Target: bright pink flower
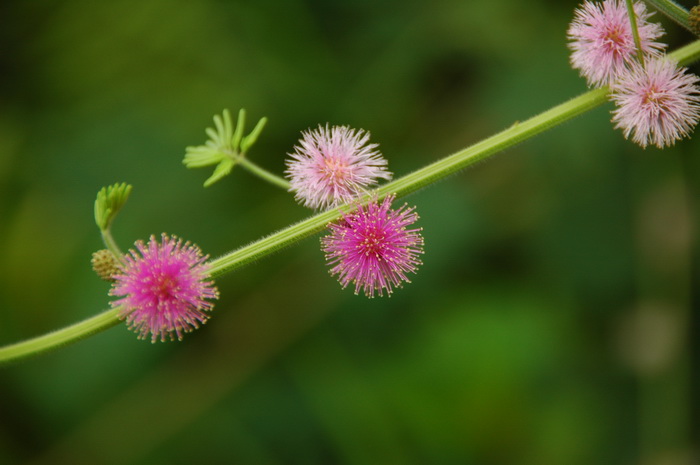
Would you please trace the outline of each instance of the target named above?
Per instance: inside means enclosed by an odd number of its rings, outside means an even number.
[[[346,126],[320,127],[316,130],[304,132],[299,146],[295,146],[295,152],[290,154],[291,159],[287,160],[287,168],[286,173],[290,181],[290,191],[294,193],[296,199],[306,206],[314,209],[331,207],[351,201],[363,193],[368,186],[376,185],[377,178],[390,179],[392,175],[386,168],[387,162],[376,149],[378,144],[368,144],[369,134],[361,130],[356,131]]]
[[[212,310],[213,304],[204,299],[218,299],[218,292],[207,272],[208,266],[205,262],[208,257],[203,255],[198,247],[175,237],[169,237],[163,233],[160,244],[153,235],[147,244],[137,240],[136,245],[137,251],[131,250],[123,258],[124,264],[120,266],[120,271],[114,275],[115,281],[109,295],[123,297],[111,303],[113,307],[122,307],[121,318],[125,318],[128,326],[138,334],[140,339],[145,339],[150,332],[151,342],[167,340],[182,339],[183,334],[199,327],[200,323],[205,323],[209,317],[205,312]]]
[[[395,287],[401,287],[402,281],[410,282],[406,275],[409,272],[414,273],[421,262],[417,256],[423,253],[423,238],[420,232],[423,228],[413,229],[405,229],[419,219],[413,208],[406,208],[405,204],[399,209],[394,210],[390,207],[395,196],[388,196],[380,203],[374,200],[365,206],[361,205],[351,212],[343,215],[343,219],[329,225],[330,234],[320,240],[333,276],[338,275],[338,279],[344,289],[351,282],[355,284],[355,293],[358,294],[360,289],[369,297],[374,297],[375,291],[382,297],[384,289],[390,295]]]
[[[674,62],[663,58],[647,60],[646,67],[635,63],[611,85],[611,99],[617,105],[612,118],[616,128],[621,128],[626,138],[632,137],[632,140],[643,147],[653,144],[660,148],[674,144],[676,140],[688,135],[700,119],[700,90],[697,84],[700,79],[693,74],[687,73],[685,68],[678,67]]]
[[[605,0],[602,4],[586,1],[581,8],[575,11],[575,16],[568,30],[569,47],[572,51],[570,59],[573,68],[578,69],[581,75],[585,77],[590,86],[609,85],[625,67],[636,60],[636,49],[626,6],[624,0]],[[655,41],[664,34],[662,26],[647,21],[651,15],[642,2],[633,3],[643,55],[659,56],[666,45]]]

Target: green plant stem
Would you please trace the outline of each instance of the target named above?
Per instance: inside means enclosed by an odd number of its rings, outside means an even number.
[[[114,255],[120,262],[123,260],[123,254],[113,237],[111,233],[111,230],[107,229],[108,230],[100,230],[103,241],[105,245]]]
[[[687,65],[699,59],[700,57],[700,39],[684,46],[670,53],[669,52],[669,57],[675,60],[682,65]]]
[[[644,56],[639,35],[638,27],[637,25],[636,14],[634,10],[634,0],[626,0],[626,4],[632,32],[638,59],[639,63],[644,67]]]
[[[648,4],[652,5],[658,10],[689,31],[693,32],[690,26],[688,17],[689,13],[686,9],[672,0],[646,0]]]
[[[285,190],[289,190],[290,186],[289,182],[283,178],[272,173],[264,169],[247,159],[245,155],[241,155],[236,158],[237,165],[238,163],[245,169],[255,175],[272,184]]]
[[[583,94],[527,120],[513,125],[505,130],[472,146],[437,161],[425,167],[382,186],[376,190],[376,194],[381,198],[389,194],[396,194],[397,198],[407,195],[497,153],[575,117],[604,103],[607,99],[608,87],[603,87]],[[227,273],[321,231],[331,222],[339,218],[342,214],[341,208],[321,213],[211,261],[211,272],[214,277]],[[700,41],[696,41],[674,52],[671,57],[683,64],[700,58]]]
[[[69,344],[88,337],[117,325],[120,321],[118,317],[120,306],[103,312],[67,327],[51,332],[47,334],[26,340],[0,348],[0,363],[5,363],[40,354]]]
[[[374,193],[380,198],[394,193],[399,197],[407,195],[532,137],[599,106],[607,100],[608,89],[604,87],[587,92],[525,121],[517,123],[495,135],[378,188]],[[337,219],[352,206],[345,206],[318,214],[209,262],[211,276],[216,277],[232,271],[321,231],[332,221]],[[40,353],[71,343],[118,324],[118,309],[112,309],[76,324],[43,336],[0,348],[0,364]],[[683,65],[700,58],[700,41],[694,41],[669,55]],[[362,201],[367,201],[369,195]]]
[[[381,186],[376,191],[380,199],[389,194],[395,194],[399,197],[409,194],[501,151],[600,105],[605,102],[608,91],[607,87],[593,90],[521,123],[516,123],[507,129],[472,146],[446,157],[412,173]],[[341,209],[326,211],[214,260],[210,262],[212,275],[216,276],[232,271],[261,257],[321,231],[331,222],[343,215]]]
[[[241,154],[229,149],[221,151],[227,156],[233,160],[235,164],[240,165],[251,173],[272,184],[285,190],[289,190],[290,186],[289,182],[285,179],[270,172],[259,166],[246,158],[245,153]]]

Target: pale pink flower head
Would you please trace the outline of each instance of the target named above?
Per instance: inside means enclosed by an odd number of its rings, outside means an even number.
[[[569,47],[572,51],[570,59],[573,68],[578,69],[581,75],[586,78],[589,86],[601,86],[610,84],[627,65],[637,60],[637,54],[627,9],[624,0],[605,0],[602,4],[587,1],[577,10],[568,31]],[[651,15],[642,2],[634,1],[634,10],[643,55],[656,56],[661,55],[666,45],[655,41],[664,34],[662,26],[647,21]]]
[[[325,128],[321,126],[314,130],[303,132],[303,137],[288,160],[286,173],[290,183],[290,192],[295,193],[295,198],[305,206],[316,209],[323,209],[349,202],[365,192],[366,188],[377,184],[378,177],[388,180],[393,176],[386,168],[387,162],[377,150],[377,144],[368,144],[370,134],[362,130],[355,130],[345,126],[334,126],[330,129],[327,124]]]
[[[330,234],[321,239],[322,249],[324,251],[331,275],[336,276],[344,289],[350,282],[355,284],[355,295],[362,289],[366,296],[373,297],[377,292],[381,297],[385,290],[390,296],[394,287],[400,287],[404,281],[410,282],[406,273],[415,273],[418,266],[422,264],[418,256],[423,253],[424,240],[420,232],[422,228],[407,229],[417,221],[418,217],[413,208],[406,208],[406,204],[395,210],[390,207],[395,196],[388,196],[382,202],[372,201],[365,206],[360,205],[337,222],[328,225]]]
[[[142,240],[135,243],[137,251],[131,250],[123,258],[123,262],[118,273],[113,276],[115,281],[109,294],[121,298],[111,303],[113,307],[122,307],[120,317],[126,320],[128,326],[138,334],[140,339],[146,339],[150,333],[151,342],[181,339],[184,333],[192,331],[208,320],[209,316],[206,312],[212,310],[213,304],[206,299],[218,299],[218,292],[212,281],[209,280],[207,258],[195,244],[183,243],[181,239],[162,234],[160,244],[153,235],[146,245]]]
[[[634,64],[611,85],[611,98],[617,107],[613,112],[612,120],[617,128],[621,128],[626,138],[631,137],[633,141],[643,147],[652,144],[660,148],[672,145],[679,139],[688,135],[700,119],[700,90],[697,84],[700,79],[675,63],[665,58],[657,58],[647,61],[645,66]]]

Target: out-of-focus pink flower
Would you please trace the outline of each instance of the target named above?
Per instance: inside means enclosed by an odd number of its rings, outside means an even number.
[[[286,174],[290,181],[290,191],[294,193],[297,201],[310,208],[323,209],[349,202],[363,194],[366,188],[375,185],[378,178],[391,179],[391,174],[386,168],[387,162],[376,149],[378,144],[368,144],[370,134],[361,130],[357,131],[346,126],[320,127],[316,130],[303,132],[303,137],[288,160]]]
[[[569,47],[572,51],[570,59],[572,66],[584,76],[590,86],[608,85],[631,63],[635,61],[637,53],[627,9],[624,0],[606,0],[601,3],[586,2],[577,10],[568,31]],[[655,41],[665,33],[660,25],[648,22],[650,15],[643,3],[636,1],[634,5],[637,25],[643,55],[656,56],[661,55],[666,45]]]
[[[644,147],[651,144],[661,148],[672,145],[679,139],[688,135],[700,119],[700,90],[697,85],[700,78],[666,58],[655,58],[646,62],[645,66],[634,64],[611,85],[611,98],[617,107],[613,112],[612,120],[617,128],[622,129],[625,137]]]

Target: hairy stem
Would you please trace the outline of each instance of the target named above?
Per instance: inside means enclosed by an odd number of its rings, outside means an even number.
[[[604,87],[583,94],[523,122],[518,122],[497,134],[380,187],[374,192],[381,198],[391,193],[399,197],[407,195],[534,136],[554,127],[602,104],[607,100],[608,88]],[[353,207],[346,206],[318,214],[209,262],[212,276],[218,276],[232,271],[323,230],[328,223],[339,218],[343,211]],[[118,324],[119,307],[104,312],[81,322],[45,335],[0,348],[0,364],[35,355],[71,343]],[[700,40],[674,51],[670,56],[681,64],[687,64],[700,58]]]
[[[683,7],[672,0],[645,0],[651,5],[681,26],[690,31],[693,32],[689,23],[689,12]]]
[[[64,346],[105,330],[117,325],[120,321],[118,317],[120,307],[116,308],[110,309],[67,327],[49,333],[0,348],[0,363],[6,363],[42,353]]]
[[[607,87],[593,90],[525,121],[518,123],[499,133],[474,145],[435,162],[425,167],[382,186],[375,191],[380,198],[393,193],[398,197],[405,196],[518,143],[577,116],[605,102],[608,91]],[[328,223],[337,219],[343,214],[341,209],[323,212],[262,239],[211,261],[211,273],[215,276],[229,272],[300,240],[322,231]]]
[[[378,188],[376,192],[380,199],[390,193],[400,197],[409,194],[512,146],[573,118],[605,102],[609,88],[603,87],[583,94],[527,120],[515,124],[501,132],[474,145],[437,161],[423,168],[397,179]],[[341,209],[323,212],[248,245],[231,252],[210,262],[212,275],[217,276],[234,270],[323,230],[327,224],[339,218],[342,214]],[[700,57],[700,41],[696,41],[672,53],[671,57],[683,64],[693,61]]]
[[[636,14],[634,10],[634,0],[626,0],[626,4],[629,18],[637,55],[638,60],[641,65],[644,66],[644,54],[642,49],[641,42],[637,25]]]

